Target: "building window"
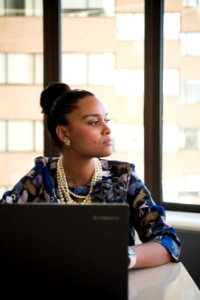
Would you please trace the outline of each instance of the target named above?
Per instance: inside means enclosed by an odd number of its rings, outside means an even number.
[[[112,129],[113,141],[114,143],[113,150],[117,152],[129,152],[133,151],[138,152],[142,152],[144,148],[144,144],[143,140],[144,138],[143,126],[141,125],[120,124],[119,124],[115,124]]]
[[[12,53],[7,55],[7,65],[8,69],[7,76],[8,84],[31,84],[33,81],[33,73],[32,75],[33,67],[33,59],[32,55],[28,54],[16,54]]]
[[[187,33],[182,33],[180,34],[181,48],[181,54],[184,56],[188,56],[186,55],[193,56],[200,56],[200,43],[196,42],[200,40],[200,33],[198,32],[189,32]]]
[[[183,0],[182,3],[183,1],[183,6],[186,7],[195,7],[200,6],[200,0]]]
[[[118,13],[117,15],[116,13],[117,35],[117,39],[122,40],[131,40],[144,39],[144,14],[140,13],[130,14],[132,13],[124,13],[122,14]]]
[[[180,13],[165,13],[164,16],[164,39],[169,40],[178,40],[180,36]]]
[[[2,53],[0,53],[0,71],[1,69],[0,76],[0,84],[5,84],[6,80],[6,55]]]
[[[34,60],[33,71],[33,83],[37,85],[42,85],[43,83],[43,55],[41,54],[34,54],[33,56]]]
[[[0,144],[0,152],[3,152],[7,150],[6,139],[7,134],[6,129],[6,122],[4,121],[0,121],[0,137],[1,135]]]
[[[182,175],[178,180],[174,180],[164,179],[163,182],[163,190],[165,197],[165,201],[169,202],[187,204],[199,204],[200,198],[200,187],[199,189],[200,176],[196,175],[191,175],[187,174],[189,175]]]
[[[34,150],[36,152],[43,152],[44,138],[44,133],[43,122],[41,121],[35,121],[34,124],[34,147],[35,145]]]
[[[139,96],[143,96],[144,92],[144,70],[142,69],[133,69],[135,70],[127,69],[117,69],[115,72],[115,88],[116,96],[120,97]]]
[[[180,146],[180,135],[179,126],[175,124],[164,124],[163,127],[163,152],[176,152],[179,150]],[[170,136],[170,140],[169,138]]]
[[[75,17],[86,17],[103,16],[109,17],[114,16],[115,8],[115,1],[113,0],[75,0],[77,1],[71,0],[62,0],[62,12],[68,16]]]
[[[181,102],[187,104],[191,104],[200,103],[200,81],[198,80],[189,80],[187,81],[182,81],[181,84]]]
[[[163,78],[163,94],[166,96],[177,96],[179,95],[179,91],[180,87],[179,70],[177,69],[164,69]]]
[[[71,84],[80,84],[85,85],[83,84],[100,85],[114,85],[114,78],[115,58],[114,54],[110,53],[105,53],[101,54],[63,54],[62,59],[63,57],[62,66],[63,64],[62,73],[62,80]]]
[[[87,56],[84,54],[63,54],[62,57],[62,80],[65,82],[72,84],[86,84],[87,82]]]
[[[1,137],[0,146],[0,152],[43,152],[43,121],[16,120],[0,120],[0,133]]]
[[[42,1],[40,0],[1,0],[0,5],[0,15],[3,16],[16,16],[14,17],[21,16],[42,16]]]
[[[8,124],[8,150],[9,152],[28,151],[32,151],[33,149],[33,125],[31,121],[9,121]]]
[[[3,53],[0,53],[0,65],[1,69],[0,78],[0,84],[17,84],[15,85],[24,84],[42,84],[43,80],[43,55],[41,54],[9,53],[7,54]]]
[[[181,136],[181,142],[180,147],[181,149],[190,150],[196,150],[200,149],[200,129],[190,128],[181,128],[180,132]]]
[[[94,84],[101,85],[107,85],[111,86],[114,85],[114,78],[115,62],[115,58],[114,54],[110,53],[107,53],[103,54],[90,54],[88,57],[88,79],[89,84],[96,85]]]

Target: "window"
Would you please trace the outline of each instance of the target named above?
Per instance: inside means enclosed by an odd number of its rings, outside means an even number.
[[[186,7],[193,7],[200,6],[200,1],[198,0],[183,0],[182,3],[183,1],[183,6]]]
[[[181,149],[190,150],[196,150],[200,149],[200,129],[192,128],[183,128],[180,130],[181,138],[181,143],[180,147]]]
[[[63,54],[62,57],[62,66],[63,64],[62,71],[62,75],[63,81],[68,83],[75,84],[86,84],[87,82],[87,56],[84,54]]]
[[[163,171],[162,175],[163,181],[163,200],[166,205],[168,202],[178,204],[181,208],[186,204],[191,205],[191,210],[194,204],[200,205],[199,187],[200,171],[200,120],[199,116],[200,112],[200,77],[199,73],[200,63],[200,45],[196,42],[200,39],[199,26],[199,7],[191,9],[189,15],[187,9],[183,7],[186,5],[191,6],[199,5],[198,1],[185,1],[180,9],[178,18],[177,7],[172,5],[167,8],[171,11],[165,11],[164,18],[168,17],[168,25],[171,22],[172,26],[168,26],[168,39],[164,39],[164,84],[163,89],[164,93],[163,104]],[[175,26],[174,20],[175,15],[177,16],[177,26]],[[178,40],[174,42],[174,32]],[[181,21],[181,27],[178,23],[179,18]],[[180,31],[184,28],[184,32]]]
[[[0,121],[0,137],[1,135],[0,144],[0,151],[4,151],[4,153],[7,149],[6,140],[7,131],[6,133],[6,122],[4,121]]]
[[[28,121],[9,121],[8,124],[8,151],[16,152],[17,151],[21,151],[23,148],[23,151],[31,151],[33,148],[33,126],[32,122]],[[20,132],[20,134],[16,135],[17,132]]]
[[[13,17],[22,16],[41,16],[42,14],[42,1],[40,0],[2,0],[0,3],[0,16],[15,16]]]
[[[114,78],[115,62],[115,58],[114,54],[110,53],[107,53],[103,54],[90,54],[88,58],[89,58],[88,65],[88,75],[89,81],[88,79],[89,84],[106,85],[111,85],[111,87],[114,83]]]
[[[142,152],[144,149],[144,145],[143,140],[144,142],[143,126],[141,125],[120,124],[115,124],[113,127],[113,135],[114,147],[114,151],[123,152],[132,152],[130,151]]]
[[[20,152],[18,151],[27,152],[42,152],[43,148],[43,125],[42,121],[19,120],[0,120],[0,132],[1,136],[0,147],[0,152]]]
[[[118,13],[116,16],[117,28],[117,39],[122,40],[131,40],[144,39],[144,14],[138,13],[132,14],[128,13],[124,13],[122,14]]]
[[[115,88],[116,96],[120,97],[124,97],[124,96],[128,97],[133,96],[143,96],[144,92],[144,73],[143,69],[137,69],[133,70],[129,69],[117,69],[115,73]]]
[[[0,84],[8,84],[12,85],[14,84],[18,85],[23,84],[42,84],[43,80],[43,58],[42,54],[38,54],[16,53],[10,53],[6,54],[4,53],[0,53],[0,64],[2,72],[0,74]]]
[[[67,15],[67,16],[78,17],[108,16],[110,17],[114,15],[115,3],[115,1],[113,0],[75,0],[77,1],[71,0],[62,0],[62,7],[63,13]]]
[[[63,60],[62,77],[65,82],[69,82],[71,84],[80,84],[82,85],[87,84],[96,85],[94,84],[101,85],[113,85],[114,78],[115,58],[114,54],[110,53],[96,54],[67,54],[63,53]]]
[[[23,0],[4,0],[4,3],[5,15],[10,16],[22,16],[24,15],[24,11],[25,1]]]
[[[200,80],[186,80],[181,82],[181,103],[190,104],[200,103]]]
[[[176,124],[164,124],[163,129],[163,152],[175,152],[179,151],[180,145],[180,139],[179,126]]]
[[[131,1],[127,4],[122,1],[107,0],[103,1],[67,1],[62,1],[63,17],[67,22],[67,26],[62,28],[67,38],[62,40],[62,79],[74,87],[82,87],[92,91],[103,99],[112,113],[114,135],[113,136],[115,150],[112,157],[119,159],[132,161],[143,168],[143,119],[144,71],[143,49],[144,35],[144,1]],[[192,210],[193,204],[200,204],[199,191],[200,162],[199,157],[200,133],[199,108],[199,67],[200,47],[198,43],[199,37],[199,1],[189,0],[178,4],[173,1],[167,2],[164,19],[164,46],[163,125],[163,169],[162,178],[164,203],[188,204]],[[12,107],[13,95],[21,99],[18,105],[23,106],[23,101],[38,101],[43,81],[43,61],[42,52],[37,51],[42,48],[37,39],[33,43],[31,32],[26,32],[26,25],[22,28],[27,37],[27,44],[31,43],[31,53],[19,42],[21,49],[9,46],[4,39],[0,46],[0,95],[3,103]],[[31,155],[30,151],[40,151],[43,147],[41,113],[38,109],[38,115],[25,120],[20,114],[14,117],[14,111],[4,109],[0,111],[0,134],[3,139],[0,143],[0,161],[1,169],[5,169],[3,155],[9,155],[9,161],[13,162],[12,151],[23,151],[21,167],[10,168],[9,173],[13,175],[14,179],[19,178],[19,169],[22,174],[27,170],[27,162],[32,163],[26,154]],[[0,1],[0,8],[1,22],[7,26],[12,19],[12,26],[7,27],[8,38],[20,41],[22,31],[13,32],[20,15],[27,19],[28,16],[37,16],[38,26],[33,30],[41,30],[42,1],[27,0],[19,2],[22,7],[17,7],[17,1]],[[21,122],[27,125],[22,131],[26,136],[28,131],[33,135],[27,141],[26,145],[21,137],[16,139],[16,122]],[[4,175],[0,179],[4,186],[11,186],[17,181]],[[15,15],[7,20],[5,16],[15,12],[10,10],[16,7]],[[190,22],[185,16],[186,14],[191,16]],[[20,144],[14,144],[13,136]],[[95,36],[94,34],[93,25],[95,25]],[[119,142],[123,138],[123,145]],[[158,60],[155,55],[152,59]],[[25,147],[20,150],[20,145]],[[187,7],[193,7],[189,11]]]
[[[37,84],[38,85],[42,85],[43,81],[43,55],[41,54],[35,54],[34,57],[33,75],[33,83]]]
[[[0,84],[5,84],[6,80],[6,58],[5,54],[1,53],[0,54],[0,70],[1,68],[0,77]]]
[[[180,34],[181,50],[181,54],[184,56],[188,55],[195,56],[200,56],[200,44],[196,42],[200,39],[200,33],[198,32],[188,32],[186,33],[182,33]]]
[[[164,39],[171,40],[175,40],[179,39],[180,31],[180,13],[165,13],[164,18]]]
[[[179,94],[179,87],[180,83],[179,74],[179,70],[177,69],[166,69],[164,70],[163,79],[163,92],[165,96],[178,96]]]
[[[27,54],[8,54],[7,57],[8,63],[7,61],[8,67],[8,71],[7,75],[8,79],[8,84],[31,84],[33,80],[32,78],[33,64],[33,60],[31,55]],[[19,71],[20,69],[20,73]]]
[[[35,121],[34,124],[34,147],[36,152],[41,152],[43,151],[44,137],[44,133],[43,122],[41,121]]]

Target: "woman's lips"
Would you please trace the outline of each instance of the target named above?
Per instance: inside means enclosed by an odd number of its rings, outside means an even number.
[[[103,144],[107,146],[112,146],[112,140],[110,139],[108,139],[104,141]]]

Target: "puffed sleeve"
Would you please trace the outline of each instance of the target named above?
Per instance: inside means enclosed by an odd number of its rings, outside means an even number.
[[[179,261],[180,253],[180,240],[177,235],[176,231],[171,225],[166,222],[166,213],[164,207],[156,204],[152,197],[150,192],[144,184],[138,177],[133,167],[130,177],[128,191],[127,199],[130,206],[130,228],[133,235],[133,244],[134,242],[134,230],[136,230],[141,241],[141,242],[145,242],[153,240],[163,245],[167,249],[171,256],[173,261]]]
[[[10,204],[15,203],[40,202],[40,201],[49,202],[53,202],[57,199],[55,193],[54,183],[47,166],[47,158],[43,157],[39,157],[35,159],[35,164],[33,168],[24,176],[20,179],[18,183],[12,189],[5,192],[0,200],[0,203],[6,203]]]

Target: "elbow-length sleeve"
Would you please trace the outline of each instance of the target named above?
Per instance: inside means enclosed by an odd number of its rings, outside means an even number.
[[[132,244],[134,241],[134,230],[136,230],[141,241],[141,242],[154,241],[158,242],[164,246],[167,249],[171,256],[173,261],[179,261],[180,253],[180,240],[175,229],[171,225],[166,222],[166,213],[164,207],[156,204],[152,197],[150,192],[144,184],[137,176],[133,167],[130,177],[127,198],[128,202],[130,206],[130,230],[133,234]]]

